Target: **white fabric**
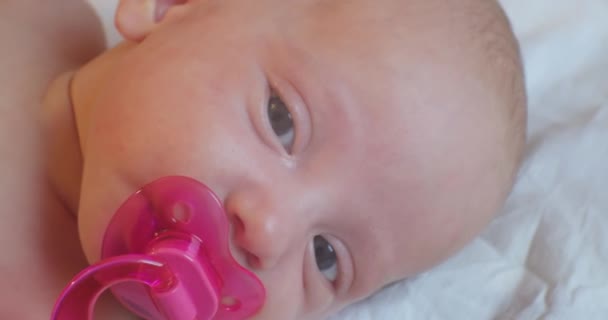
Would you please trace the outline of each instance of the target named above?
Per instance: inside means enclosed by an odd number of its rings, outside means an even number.
[[[415,320],[488,320],[536,319],[561,320],[572,319],[605,320],[608,316],[608,0],[502,0],[522,44],[527,75],[530,103],[529,139],[526,160],[514,192],[500,216],[480,237],[459,254],[442,265],[414,279],[394,285],[371,298],[342,312],[334,320],[410,319]],[[111,26],[111,14],[117,0],[90,0],[100,11],[111,35],[110,42],[115,43],[118,39]]]

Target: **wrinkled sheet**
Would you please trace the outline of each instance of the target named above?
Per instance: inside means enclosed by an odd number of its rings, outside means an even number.
[[[334,320],[410,319],[415,320],[456,320],[567,319],[608,320],[608,0],[502,0],[522,45],[529,93],[529,136],[526,157],[517,185],[504,210],[483,234],[456,256],[429,272],[389,287],[373,297],[343,311]],[[112,26],[112,12],[117,0],[88,0],[96,6],[104,20],[111,45],[120,40]]]

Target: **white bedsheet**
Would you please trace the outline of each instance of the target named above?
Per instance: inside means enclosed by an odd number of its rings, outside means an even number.
[[[392,319],[432,320],[546,319],[605,320],[608,316],[608,0],[502,0],[522,44],[527,76],[530,104],[529,139],[526,160],[516,187],[504,211],[481,236],[459,254],[442,265],[416,278],[396,284],[373,297],[344,311],[333,319],[363,320]],[[117,0],[89,0],[100,10],[113,44],[119,39],[112,27],[111,14]]]

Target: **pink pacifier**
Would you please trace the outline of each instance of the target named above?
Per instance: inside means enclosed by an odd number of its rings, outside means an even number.
[[[145,186],[126,201],[115,214],[106,231],[103,243],[101,261],[79,273],[62,293],[55,306],[51,320],[79,320],[92,319],[94,305],[99,296],[107,289],[127,308],[140,317],[150,320],[230,320],[245,319],[255,314],[263,305],[265,298],[265,290],[260,280],[252,273],[239,265],[231,255],[229,247],[229,225],[221,203],[211,190],[195,180],[184,177],[165,177]]]

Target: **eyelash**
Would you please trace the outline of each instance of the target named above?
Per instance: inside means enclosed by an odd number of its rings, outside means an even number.
[[[296,120],[293,114],[292,109],[288,103],[285,100],[282,95],[278,94],[275,90],[271,90],[271,93],[268,99],[267,116],[269,120],[274,136],[278,138],[282,146],[287,153],[291,155],[296,141]],[[282,106],[286,114],[280,114],[283,116],[287,116],[289,122],[290,127],[287,132],[281,133],[277,132],[277,130],[274,126],[273,120],[276,120],[270,112],[270,108],[273,102],[278,103]],[[287,138],[289,143],[285,146],[283,139]],[[277,112],[276,108],[274,111]]]
[[[300,138],[299,131],[299,123],[297,114],[294,110],[292,104],[286,99],[284,94],[273,86],[269,86],[264,100],[263,107],[262,117],[263,117],[266,129],[265,131],[269,133],[270,139],[272,145],[279,148],[288,155],[291,156],[299,143]],[[292,119],[293,131],[294,136],[292,145],[291,150],[286,150],[283,146],[275,132],[270,121],[268,110],[268,104],[273,96],[279,97],[284,104]]]

